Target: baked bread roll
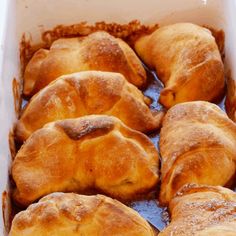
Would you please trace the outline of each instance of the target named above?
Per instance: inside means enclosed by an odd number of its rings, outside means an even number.
[[[178,103],[197,100],[213,101],[221,95],[222,95],[224,87],[224,70],[221,56],[214,38],[209,30],[205,28],[189,23],[178,23],[171,25],[165,26],[158,29],[151,34],[140,38],[136,41],[135,46],[136,51],[143,61],[150,67],[156,70],[159,78],[164,84],[165,88],[161,92],[160,97],[160,101],[164,106],[168,108]]]
[[[160,199],[163,204],[167,204],[178,190],[185,184],[190,183],[225,186],[231,179],[235,173],[236,149],[236,126],[218,106],[214,104],[202,101],[196,102],[189,102],[176,105],[169,110],[164,118],[163,125],[160,134],[160,152],[162,159],[161,175],[162,180],[160,196]]]
[[[143,132],[147,132],[159,128],[163,114],[162,112],[153,112],[148,108],[149,99],[142,94],[135,86],[126,81],[122,75],[117,73],[109,72],[87,71],[64,76],[53,82],[42,90],[31,99],[16,126],[15,133],[18,140],[24,141],[36,130],[44,126],[45,124],[59,119],[74,118],[92,114],[105,114],[115,116],[122,120],[125,124],[134,129]]]
[[[186,185],[177,195],[170,203],[169,207],[171,215],[171,222],[167,228],[158,235],[160,236],[236,236],[236,193],[228,189],[221,187],[200,186],[190,185]]]
[[[229,117],[235,122],[236,122],[236,81],[231,78],[229,78],[227,82],[227,94],[225,104],[226,110]]]
[[[129,82],[141,88],[146,82],[146,74],[141,62],[133,51],[125,42],[120,39],[116,38],[105,32],[99,31],[101,32],[96,32],[84,37],[61,39],[55,41],[51,46],[50,50],[41,49],[36,52],[26,67],[24,75],[24,95],[30,96],[37,92],[59,76],[76,72],[91,70],[96,70],[114,72],[118,72],[124,75]]]
[[[66,236],[64,235],[73,236],[111,236],[154,236],[152,229],[149,225],[137,212],[117,201],[102,195],[88,196],[71,193],[53,193],[43,198],[37,203],[30,206],[26,210],[19,213],[14,218],[9,236]]]
[[[50,193],[59,191],[85,193],[94,191],[101,192],[113,197],[123,200],[130,200],[138,197],[142,197],[154,189],[158,181],[158,154],[156,149],[152,142],[143,134],[131,129],[125,125],[118,119],[111,116],[94,115],[75,119],[64,120],[50,123],[32,134],[23,145],[17,154],[13,163],[12,170],[12,175],[15,182],[16,186],[13,196],[16,202],[21,205],[26,206],[43,196]]]

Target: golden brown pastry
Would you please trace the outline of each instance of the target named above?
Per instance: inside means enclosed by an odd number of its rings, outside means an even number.
[[[89,191],[94,191],[101,192],[116,198],[123,200],[129,200],[145,194],[155,188],[158,180],[158,154],[156,149],[152,142],[143,134],[131,129],[125,125],[118,119],[112,116],[96,115],[73,119],[69,119],[50,123],[32,134],[23,145],[17,154],[13,163],[12,170],[12,175],[16,185],[14,193],[14,199],[20,204],[25,206],[45,195],[56,191],[85,193]]]
[[[163,204],[167,204],[178,190],[186,183],[192,183],[212,185],[219,185],[223,186],[229,183],[235,172],[236,150],[236,126],[219,107],[212,103],[201,101],[196,102],[189,102],[176,105],[169,110],[164,118],[163,125],[160,134],[160,152],[162,159],[161,175],[162,181],[161,188],[160,199]]]
[[[43,198],[37,203],[30,206],[26,210],[19,213],[14,218],[9,236],[88,236],[154,236],[153,230],[149,225],[137,212],[117,201],[102,195],[88,196],[71,193],[53,193]]]
[[[168,227],[161,232],[159,236],[236,236],[236,193],[228,189],[221,187],[202,186],[192,185],[185,185],[176,196],[170,203],[169,207],[171,215],[171,222]]]
[[[228,116],[235,122],[236,122],[236,81],[231,78],[229,78],[227,82],[227,93],[225,105]]]
[[[63,75],[81,71],[96,70],[114,72],[118,72],[124,75],[127,80],[138,87],[142,87],[146,82],[146,74],[141,62],[133,51],[125,42],[120,39],[116,38],[105,32],[99,31],[84,37],[56,40],[51,46],[50,50],[41,49],[36,52],[26,67],[24,78],[24,94],[28,96],[32,95],[60,76]]]
[[[149,99],[142,94],[135,86],[126,81],[122,75],[117,73],[109,72],[87,71],[64,76],[53,82],[42,90],[31,99],[16,126],[15,134],[18,140],[24,141],[36,130],[42,127],[49,122],[61,119],[81,117],[81,116],[93,114],[105,114],[115,116],[122,120],[125,124],[134,129],[143,132],[147,132],[159,128],[163,114],[162,112],[151,111],[148,106]]]
[[[151,34],[140,38],[135,44],[135,48],[138,54],[145,63],[150,67],[155,69],[161,81],[164,83],[165,87],[161,92],[160,97],[160,101],[164,106],[168,108],[178,103],[197,100],[201,100],[212,101],[217,98],[223,93],[224,85],[224,71],[220,53],[214,38],[209,30],[205,28],[189,23],[179,23],[162,27]]]

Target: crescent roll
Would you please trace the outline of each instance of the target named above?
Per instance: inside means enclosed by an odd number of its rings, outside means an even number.
[[[171,215],[171,222],[167,228],[162,231],[158,236],[236,236],[236,193],[228,189],[221,187],[186,185],[176,196],[175,198],[171,200],[169,208]]]
[[[167,204],[178,190],[185,184],[190,183],[226,186],[235,174],[236,148],[236,124],[230,120],[224,112],[216,105],[208,102],[199,101],[197,102],[189,102],[176,105],[169,110],[166,115],[163,122],[163,126],[160,133],[160,152],[162,159],[162,164],[161,171],[162,179],[160,199],[163,204]]]
[[[213,101],[214,100],[223,94],[224,86],[224,69],[222,59],[215,40],[211,33],[208,29],[189,23],[178,23],[171,25],[165,26],[158,29],[151,34],[142,37],[136,41],[135,46],[136,51],[143,61],[150,67],[155,69],[159,78],[164,84],[165,88],[161,92],[160,97],[160,101],[164,106],[168,108],[178,103],[197,100]]]
[[[23,112],[16,126],[15,133],[18,140],[24,141],[36,130],[44,126],[45,124],[59,119],[74,118],[92,114],[105,114],[115,116],[122,120],[125,124],[134,129],[143,132],[147,132],[159,128],[163,114],[160,112],[152,112],[148,106],[149,99],[142,94],[135,86],[126,81],[122,75],[117,73],[109,72],[87,71],[64,76],[53,82],[42,90],[32,98]]]
[[[59,191],[85,193],[95,191],[101,192],[113,197],[123,200],[128,200],[133,199],[148,193],[155,188],[158,181],[158,154],[155,147],[148,137],[141,133],[131,129],[125,125],[118,119],[112,116],[96,115],[73,119],[69,119],[50,123],[32,134],[26,141],[20,149],[15,158],[12,168],[12,176],[16,186],[13,196],[18,204],[26,206],[43,196],[50,193]]]
[[[227,82],[227,94],[225,104],[226,110],[229,117],[235,122],[236,122],[236,81],[231,78],[229,78]]]
[[[111,236],[154,236],[154,232],[150,226],[137,212],[117,201],[102,195],[88,196],[71,193],[53,193],[41,199],[38,203],[30,205],[26,210],[17,214],[13,220],[11,230],[9,236],[83,236]]]
[[[61,75],[70,74],[76,72],[91,70],[107,71],[112,72],[118,72],[124,75],[129,82],[141,88],[146,82],[146,73],[141,63],[141,62],[133,51],[125,42],[120,39],[116,38],[105,32],[99,31],[84,37],[60,39],[55,41],[51,46],[50,50],[41,49],[36,52],[26,67],[24,75],[24,88],[23,92],[25,96],[30,96],[34,94]]]

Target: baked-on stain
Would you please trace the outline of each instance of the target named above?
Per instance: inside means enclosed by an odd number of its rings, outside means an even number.
[[[225,46],[225,34],[223,30],[222,29],[220,30],[215,29],[212,27],[207,26],[203,25],[203,27],[205,27],[210,30],[212,34],[215,39],[219,50],[223,61],[224,61],[225,55],[225,50],[224,52]]]
[[[98,22],[93,25],[88,25],[87,22],[83,22],[67,26],[61,25],[57,26],[51,30],[48,30],[42,33],[42,40],[48,48],[55,40],[60,38],[71,37],[85,36],[93,32],[98,31],[105,31],[109,33],[115,37],[121,38],[128,43],[132,42],[138,37],[142,35],[151,33],[159,27],[158,24],[153,25],[149,26],[141,24],[139,20],[133,20],[126,24],[111,23],[107,23],[103,21],[102,22]]]
[[[12,83],[12,89],[14,101],[14,106],[16,117],[19,118],[21,107],[21,103],[22,99],[21,94],[21,83],[15,78],[13,78]]]
[[[9,233],[11,225],[12,220],[13,220],[11,204],[10,195],[7,191],[4,191],[2,194],[2,212],[4,227],[6,233]]]
[[[236,80],[232,79],[233,78],[229,75],[227,79],[227,93],[225,103],[226,111],[230,119],[232,119],[235,123],[236,121]]]
[[[11,129],[8,136],[9,149],[10,151],[12,161],[15,157],[17,152],[15,140],[15,134],[14,129]]]

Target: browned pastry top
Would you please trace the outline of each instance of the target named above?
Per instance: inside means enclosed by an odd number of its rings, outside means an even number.
[[[106,193],[108,195],[124,200],[132,200],[141,196],[143,197],[156,187],[158,179],[158,153],[151,141],[143,134],[129,128],[118,119],[112,116],[98,115],[93,115],[75,119],[68,119],[50,123],[32,134],[23,145],[17,154],[13,163],[12,170],[12,175],[17,187],[14,192],[14,197],[18,204],[27,205],[47,194],[57,191],[61,191],[68,192],[73,191],[82,193],[94,191]]]
[[[105,114],[115,116],[122,120],[125,124],[134,129],[139,131],[146,132],[159,128],[163,116],[162,112],[151,111],[148,106],[150,101],[136,87],[127,81],[121,74],[112,72],[90,71],[85,71],[63,76],[56,80],[32,97],[22,114],[16,126],[15,133],[18,140],[24,141],[36,130],[42,127],[47,123],[61,119],[81,117],[81,116],[93,114]]]
[[[70,193],[53,193],[43,198],[37,203],[30,206],[26,210],[21,212],[16,215],[13,221],[10,236],[67,236],[65,235],[72,236],[91,236],[111,236],[109,235],[120,236],[130,235],[137,236],[154,236],[154,233],[149,225],[137,212],[117,201],[103,195],[87,196]]]
[[[63,75],[81,71],[94,70],[116,72],[123,74],[128,81],[139,87],[143,86],[146,82],[146,74],[139,59],[128,45],[120,39],[114,37],[105,32],[99,31],[86,36],[77,38],[58,39],[54,42],[49,50],[41,49],[36,52],[26,67],[24,78],[24,94],[30,96],[34,94],[61,75]]]
[[[181,186],[187,183],[195,183],[213,185],[225,185],[233,176],[235,172],[236,150],[236,126],[218,106],[208,102],[199,101],[197,102],[189,102],[176,105],[169,110],[164,118],[163,125],[160,135],[160,150],[162,158],[162,165],[161,169],[162,179],[161,193],[160,198],[163,203],[168,203]]]
[[[171,202],[169,207],[171,215],[171,224],[159,235],[162,236],[232,236],[236,235],[236,193],[228,189],[222,187],[204,186],[199,186],[191,184],[183,187],[173,200]]]

